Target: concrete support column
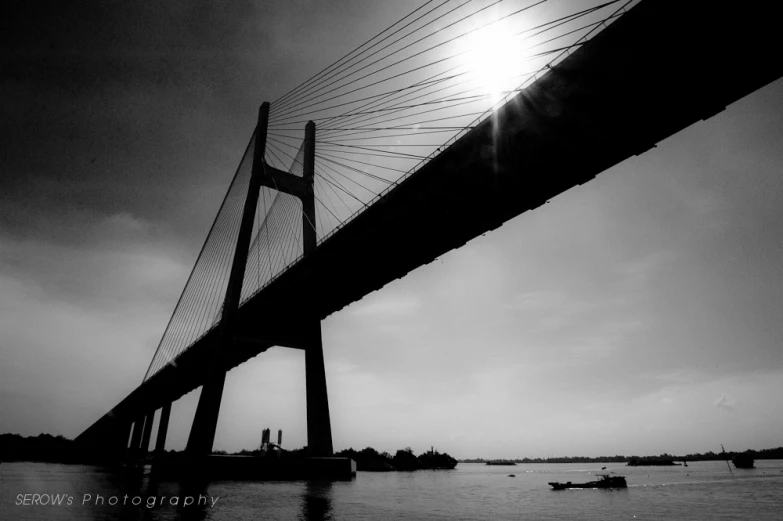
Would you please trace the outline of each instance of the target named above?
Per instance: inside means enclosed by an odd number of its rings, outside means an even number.
[[[216,431],[226,374],[224,370],[216,370],[202,387],[197,408],[186,449],[191,455],[198,456],[210,455],[212,449]]]
[[[193,456],[205,456],[211,453],[215,437],[226,373],[221,363],[220,349],[230,349],[233,342],[233,321],[239,306],[245,270],[264,167],[263,160],[265,153],[269,108],[269,103],[265,102],[260,106],[256,134],[252,170],[245,202],[223,306],[217,344],[211,347],[212,353],[212,361],[206,369],[206,380],[203,385],[186,450]]]
[[[121,461],[127,458],[128,451],[129,436],[133,425],[129,422],[118,421],[118,424],[113,435],[112,441],[107,456],[108,459],[117,461]]]
[[[333,449],[324,362],[320,320],[306,317],[308,331],[305,352],[307,419],[308,453],[312,456],[333,456]],[[313,252],[317,246],[315,202],[314,190],[315,126],[314,121],[309,121],[305,128],[305,135],[303,165],[303,177],[305,181],[306,190],[302,197],[303,211],[303,247],[305,257]]]
[[[144,458],[147,456],[151,434],[155,411],[154,410],[147,414],[144,427],[139,453],[139,458]]]
[[[320,320],[311,322],[308,341],[305,351],[307,426],[308,452],[310,456],[333,456],[333,450],[330,419],[323,352]]]
[[[128,448],[128,460],[132,461],[135,460],[138,454],[138,449],[141,444],[143,425],[144,427],[144,417],[140,417],[142,418],[137,418],[133,425],[133,432],[132,432],[130,445]]]
[[[161,410],[159,425],[156,442],[155,451],[155,456],[158,457],[162,455],[165,451],[165,445],[172,402],[167,402]]]

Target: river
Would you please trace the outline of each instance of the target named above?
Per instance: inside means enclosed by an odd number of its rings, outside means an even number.
[[[462,463],[454,470],[380,473],[359,472],[354,480],[341,482],[242,482],[220,481],[198,486],[150,479],[149,474],[112,472],[98,467],[21,462],[0,464],[0,521],[53,519],[72,520],[319,520],[500,520],[505,519],[558,520],[562,519],[595,520],[633,519],[652,520],[783,519],[783,460],[760,460],[752,470],[730,469],[723,461],[693,462],[687,467],[629,467],[619,463],[606,463],[607,471],[627,477],[628,490],[551,490],[548,481],[591,481],[603,464],[521,464],[513,467]]]

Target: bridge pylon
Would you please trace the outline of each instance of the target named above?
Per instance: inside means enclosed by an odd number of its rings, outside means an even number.
[[[191,456],[205,456],[212,452],[227,369],[222,363],[221,354],[222,349],[231,349],[235,339],[235,319],[238,311],[258,198],[262,186],[299,198],[302,202],[303,254],[308,257],[317,247],[314,183],[315,137],[315,124],[311,121],[306,124],[302,178],[275,168],[264,161],[266,144],[269,104],[265,102],[260,107],[255,139],[252,170],[224,301],[216,345],[211,346],[213,363],[208,364],[207,371],[186,449]],[[296,322],[296,327],[303,331],[301,347],[305,350],[308,452],[313,456],[331,456],[333,452],[320,324],[320,319],[305,311]]]
[[[333,449],[324,362],[320,318],[311,316],[304,319],[308,321],[305,327],[305,355],[308,451],[311,456],[332,456]],[[314,190],[315,122],[309,121],[306,126],[305,133],[303,176],[307,192],[305,197],[302,197],[303,209],[303,249],[306,257],[316,249],[317,241],[315,225],[316,219]]]

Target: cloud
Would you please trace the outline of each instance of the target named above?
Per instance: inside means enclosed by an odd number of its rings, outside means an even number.
[[[28,287],[39,287],[49,300],[62,300],[81,306],[105,306],[106,302],[123,303],[153,300],[170,302],[178,294],[187,277],[190,267],[176,248],[160,246],[161,240],[146,231],[150,226],[144,221],[127,215],[119,214],[98,220],[88,228],[89,232],[101,230],[100,239],[81,244],[65,244],[55,240],[33,238],[17,239],[0,235],[1,260],[0,275],[20,281]]]
[[[105,412],[137,384],[144,372],[189,270],[176,247],[172,247],[154,223],[128,212],[113,212],[108,215],[86,210],[60,218],[57,230],[51,235],[0,233],[0,356],[4,361],[0,374],[0,416],[5,428],[33,434],[43,431],[52,431],[74,436]],[[81,415],[72,414],[77,408]]]
[[[714,406],[718,408],[729,412],[734,411],[736,403],[735,400],[729,399],[725,393],[721,393],[721,396],[714,402]]]

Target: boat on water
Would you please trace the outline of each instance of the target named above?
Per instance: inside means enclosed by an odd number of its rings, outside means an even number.
[[[607,474],[601,474],[603,475],[598,475],[601,479],[597,481],[593,481],[585,483],[573,483],[569,481],[565,483],[555,482],[549,482],[548,484],[553,487],[554,490],[562,490],[572,488],[599,488],[603,489],[618,488],[627,488],[627,483],[625,477],[621,476],[611,476]]]
[[[628,461],[627,466],[679,466],[681,463],[675,463],[673,459],[667,458],[649,457],[643,458],[633,457]]]
[[[743,453],[744,454],[739,454],[732,458],[732,462],[736,468],[743,469],[750,469],[754,468],[755,461],[751,455]]]
[[[754,468],[755,461],[750,451],[745,451],[744,453],[736,454],[731,460],[735,467],[739,469],[750,469]],[[725,457],[727,465],[731,473],[731,467],[729,464],[729,457],[721,443],[722,455]]]

